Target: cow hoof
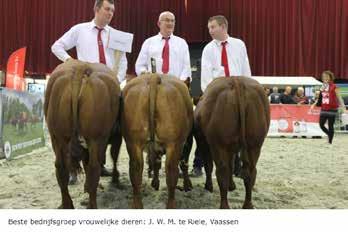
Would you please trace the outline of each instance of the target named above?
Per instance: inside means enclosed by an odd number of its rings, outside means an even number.
[[[227,204],[222,204],[220,205],[220,209],[230,209],[229,205],[226,203]]]
[[[211,183],[210,184],[206,183],[205,185],[205,189],[212,193],[213,191],[213,187]]]
[[[114,186],[118,189],[123,190],[121,189],[125,189],[125,188],[121,183],[119,180],[119,178],[114,178],[113,176],[112,181],[113,186]]]
[[[143,205],[141,201],[142,200],[136,200],[134,199],[132,203],[132,208],[135,209],[143,209]]]
[[[119,178],[120,177],[116,176],[113,175],[112,179],[112,183],[116,184],[119,183]]]
[[[185,181],[184,179],[184,191],[187,192],[192,190],[193,189],[192,182],[189,180]]]
[[[120,190],[124,190],[125,188],[125,186],[119,182],[117,183],[115,183],[113,184],[115,188],[116,188]]]
[[[152,179],[151,185],[156,191],[159,190],[159,180],[157,179]]]
[[[86,199],[84,199],[80,202],[81,206],[87,206],[89,203],[89,201],[87,197]]]
[[[232,182],[234,181],[230,182],[228,190],[230,191],[234,191],[236,188],[236,186],[234,182]]]
[[[244,203],[242,208],[245,209],[254,209],[254,207],[252,203],[250,202],[248,203]]]
[[[176,207],[176,205],[175,200],[170,200],[172,201],[168,201],[166,208],[169,209],[175,209]]]
[[[77,175],[70,175],[68,185],[76,185],[78,182]]]
[[[61,204],[58,208],[59,209],[74,209],[74,207],[71,203],[71,205],[65,205],[65,206]]]

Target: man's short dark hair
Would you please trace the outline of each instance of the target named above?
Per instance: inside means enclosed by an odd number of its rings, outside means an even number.
[[[225,16],[221,15],[215,15],[217,16],[213,16],[209,18],[208,22],[211,22],[215,20],[218,24],[219,26],[224,25],[225,25],[226,28],[228,28],[228,22]]]
[[[114,4],[114,0],[96,0],[95,2],[94,9],[98,8],[102,8],[100,7],[102,6],[104,1],[106,1],[110,3],[110,4]]]

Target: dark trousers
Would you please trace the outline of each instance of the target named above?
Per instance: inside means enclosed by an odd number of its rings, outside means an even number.
[[[190,153],[192,148],[193,142],[193,132],[192,130],[186,141],[183,149],[183,153],[181,159],[187,163],[188,162]],[[196,168],[202,168],[203,166],[204,165],[202,156],[197,145],[195,152],[195,157],[193,163],[193,167]]]
[[[327,135],[329,139],[329,143],[331,144],[333,139],[334,133],[334,124],[336,116],[337,110],[327,111],[322,110],[320,114],[319,125],[323,132]],[[328,128],[325,127],[325,124],[328,120]]]

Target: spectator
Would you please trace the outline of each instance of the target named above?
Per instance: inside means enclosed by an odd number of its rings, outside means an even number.
[[[302,87],[298,87],[298,88],[295,95],[293,99],[298,105],[301,105],[308,104],[308,99],[304,94],[304,88]]]
[[[320,90],[316,90],[314,94],[314,97],[309,99],[309,104],[311,105],[315,103],[317,101],[318,101],[320,94]]]
[[[280,102],[280,93],[278,91],[278,86],[277,88],[276,86],[272,88],[272,92],[269,97],[270,99],[270,103],[273,104],[279,104]]]
[[[280,103],[283,104],[296,104],[296,103],[293,99],[292,95],[291,94],[292,88],[290,86],[286,86],[285,90],[280,96]]]
[[[264,87],[265,95],[268,97],[270,94],[270,88],[266,87]]]

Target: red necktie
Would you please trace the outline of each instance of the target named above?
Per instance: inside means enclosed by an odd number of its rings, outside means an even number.
[[[167,74],[169,70],[169,41],[170,37],[166,38],[162,37],[164,38],[161,38],[165,40],[165,42],[162,53],[162,62],[163,60],[162,67],[162,72],[163,74]]]
[[[222,46],[221,61],[222,66],[224,66],[225,76],[228,77],[230,76],[229,68],[228,64],[228,60],[226,47],[227,41],[225,41],[221,43]]]
[[[98,35],[97,40],[98,44],[99,56],[99,62],[105,64],[106,66],[106,61],[104,52],[104,48],[103,43],[101,37],[101,32],[105,29],[101,28],[95,27],[98,31]]]

